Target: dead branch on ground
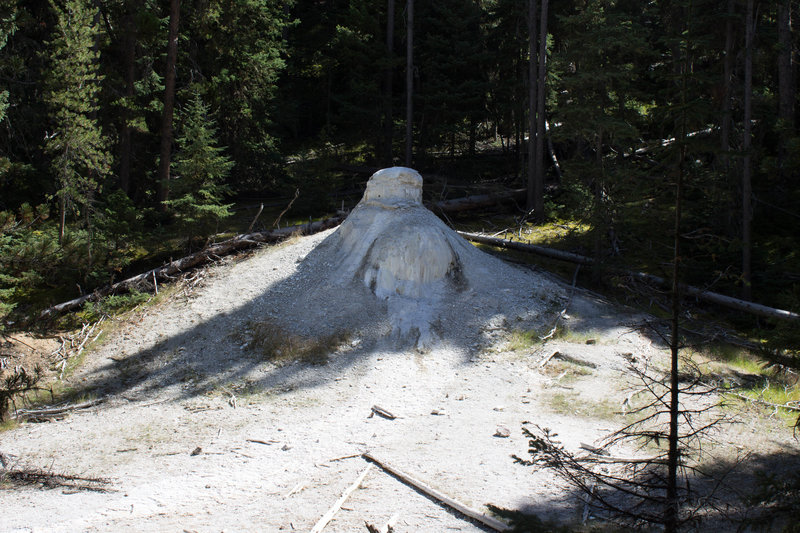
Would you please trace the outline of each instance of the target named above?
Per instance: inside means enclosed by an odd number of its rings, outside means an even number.
[[[384,461],[379,460],[369,453],[366,453],[362,456],[369,461],[376,464],[386,471],[394,476],[401,481],[413,487],[433,499],[448,506],[466,516],[475,520],[496,531],[508,531],[512,528],[507,524],[478,511],[463,504],[396,468]]]
[[[109,486],[112,481],[102,478],[96,478],[54,473],[36,469],[12,469],[8,470],[0,470],[0,484],[8,484],[15,487],[38,485],[44,488],[59,488],[77,491],[86,491],[106,493],[113,491]]]
[[[374,467],[374,465],[370,464],[362,472],[353,484],[352,484],[344,491],[342,495],[335,503],[312,528],[311,533],[320,533],[332,519],[347,499],[361,484],[366,476]]]

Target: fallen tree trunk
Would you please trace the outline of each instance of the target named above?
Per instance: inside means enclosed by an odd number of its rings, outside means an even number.
[[[551,258],[583,265],[593,265],[593,259],[585,256],[568,252],[557,250],[536,245],[492,237],[479,234],[458,231],[459,234],[469,240],[483,244],[531,253]]]
[[[525,200],[527,189],[516,189],[495,193],[469,196],[450,200],[446,200],[433,203],[428,206],[433,211],[439,210],[445,212],[455,212],[473,209],[480,207],[489,206],[508,200],[517,199],[521,201]]]
[[[169,280],[174,275],[209,262],[217,258],[242,250],[254,247],[262,243],[277,242],[295,234],[306,235],[314,234],[339,225],[344,220],[345,215],[338,216],[315,222],[268,231],[239,235],[231,239],[212,245],[205,249],[146,272],[100,289],[75,299],[47,308],[40,314],[40,318],[44,319],[79,308],[88,301],[93,301],[110,294],[115,293],[126,292],[146,281],[150,278],[162,280]]]
[[[271,231],[243,234],[211,246],[201,251],[171,262],[168,264],[108,286],[98,289],[91,293],[47,308],[40,315],[40,319],[46,319],[62,313],[80,308],[86,302],[96,300],[110,294],[126,292],[152,278],[154,283],[158,280],[170,280],[173,275],[207,263],[212,259],[257,246],[262,243],[277,242],[294,234],[309,235],[337,226],[346,218],[346,214],[341,213],[334,217],[311,223],[283,228]],[[454,212],[492,205],[499,202],[519,197],[524,198],[525,188],[498,193],[478,195],[437,202],[429,206],[444,212]]]
[[[800,320],[800,314],[734,298],[688,285],[682,285],[681,290],[685,295],[693,296],[698,299],[733,309],[768,318],[784,320]],[[589,266],[594,265],[594,260],[589,257],[535,245],[466,232],[457,232],[462,236],[471,241],[498,247],[536,254],[551,258]],[[664,278],[646,273],[623,270],[619,270],[619,272],[647,282],[662,286],[668,286],[670,282]]]
[[[499,532],[508,531],[512,529],[509,525],[468,506],[448,496],[406,473],[377,458],[369,453],[364,453],[363,456],[366,460],[376,464],[381,468],[395,477],[441,503],[446,505],[494,530]]]

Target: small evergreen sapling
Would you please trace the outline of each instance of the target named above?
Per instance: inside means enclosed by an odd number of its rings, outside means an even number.
[[[176,141],[179,148],[173,163],[174,181],[171,187],[174,197],[165,203],[174,213],[180,226],[189,239],[196,237],[208,238],[216,232],[219,221],[231,215],[230,204],[222,204],[223,196],[230,191],[224,182],[228,176],[234,164],[224,153],[225,148],[216,146],[216,125],[208,107],[197,92],[185,110],[180,135]]]

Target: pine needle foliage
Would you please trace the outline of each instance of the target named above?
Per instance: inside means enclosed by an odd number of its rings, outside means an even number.
[[[49,43],[50,64],[45,101],[50,110],[52,129],[47,136],[44,148],[46,153],[50,155],[52,172],[56,178],[57,196],[61,204],[62,218],[67,205],[74,203],[88,210],[93,195],[106,175],[110,173],[111,157],[108,151],[108,141],[102,132],[97,119],[100,84],[104,80],[99,71],[99,53],[97,49],[99,34],[97,8],[85,0],[68,0],[63,7],[51,0],[50,4],[57,17],[57,24],[53,39]]]
[[[179,150],[173,163],[175,182],[172,186],[175,198],[165,203],[174,213],[180,226],[187,236],[202,237],[207,238],[215,232],[219,221],[231,215],[230,204],[223,204],[222,200],[229,190],[224,184],[234,164],[225,154],[225,148],[216,146],[216,124],[208,106],[196,92],[184,112],[183,123],[177,142]]]

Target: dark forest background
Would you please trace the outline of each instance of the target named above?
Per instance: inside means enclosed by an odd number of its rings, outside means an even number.
[[[371,170],[400,163],[415,167],[428,179],[427,199],[441,199],[485,191],[530,187],[529,202],[507,216],[534,229],[570,228],[542,243],[592,255],[601,264],[661,273],[672,261],[671,232],[677,175],[684,179],[683,265],[687,282],[782,309],[800,310],[800,136],[797,129],[796,32],[797,2],[786,0],[574,0],[554,3],[517,0],[445,0],[416,3],[412,19],[405,0],[1,0],[0,9],[0,318],[3,328],[47,305],[71,298],[247,228],[261,202],[279,212],[297,195],[285,220],[315,219],[356,202]],[[412,80],[411,161],[406,161],[407,73]],[[543,112],[532,114],[531,88],[543,97]],[[413,65],[409,72],[406,54],[409,28],[413,26]],[[273,222],[266,213],[259,225]]]

